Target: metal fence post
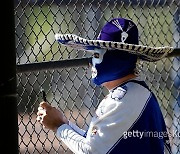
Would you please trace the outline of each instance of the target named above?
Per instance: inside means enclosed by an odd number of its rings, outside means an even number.
[[[3,5],[1,5],[7,8],[7,9],[3,11],[5,13],[1,13],[2,29],[4,33],[1,44],[1,49],[5,49],[1,51],[1,64],[0,91],[0,104],[1,114],[0,118],[1,126],[1,151],[4,151],[4,153],[11,154],[17,154],[19,153],[18,148],[18,117],[17,110],[16,79],[16,62],[15,41],[15,32],[14,11],[14,4],[12,0],[6,0],[8,1],[3,1]]]

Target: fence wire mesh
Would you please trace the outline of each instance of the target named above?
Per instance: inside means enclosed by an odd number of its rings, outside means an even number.
[[[15,0],[15,14],[17,61],[17,65],[37,62],[61,60],[67,59],[89,57],[88,53],[81,51],[74,51],[73,49],[59,45],[55,40],[54,33],[72,33],[90,39],[96,39],[101,27],[109,20],[115,17],[124,17],[132,19],[137,25],[139,29],[140,44],[151,46],[172,46],[178,48],[180,47],[180,0],[174,0],[107,0],[93,1],[71,0],[64,0],[59,1],[55,0],[29,0],[27,1]],[[45,89],[48,102],[62,110],[69,119],[83,129],[87,129],[90,120],[98,104],[108,92],[102,87],[96,87],[91,81],[91,73],[87,66],[82,67],[78,67],[23,73],[17,73],[18,83],[17,88],[18,94],[19,136],[19,145],[20,153],[72,153],[55,135],[54,133],[45,129],[37,123],[35,119],[38,105],[42,100],[40,89]],[[158,98],[168,129],[171,134],[171,141],[173,154],[179,154],[180,152],[180,96],[180,57],[170,57],[154,63],[142,62],[142,70],[145,80]]]

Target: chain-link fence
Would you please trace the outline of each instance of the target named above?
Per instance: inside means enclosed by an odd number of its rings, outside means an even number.
[[[115,17],[124,17],[132,19],[137,25],[139,29],[140,44],[151,46],[172,46],[176,48],[180,47],[180,0],[98,0],[90,1],[76,0],[25,0],[27,1],[15,0],[15,17],[17,60],[17,65],[24,64],[42,62],[57,61],[69,59],[89,57],[90,55],[82,51],[76,51],[70,48],[62,46],[55,41],[54,33],[72,33],[90,39],[95,39],[105,22]],[[18,72],[17,76],[18,80],[17,91],[18,89],[19,145],[20,153],[71,153],[71,151],[56,137],[54,133],[45,129],[35,120],[38,105],[42,100],[40,89],[45,89],[48,102],[62,110],[68,118],[82,128],[87,129],[90,120],[98,104],[108,92],[102,87],[96,87],[91,81],[91,73],[87,66],[79,67],[74,63],[74,67],[70,68],[64,68],[25,72]],[[142,69],[145,80],[158,98],[168,129],[171,135],[171,141],[173,154],[180,154],[180,139],[179,135],[180,131],[180,98],[179,94],[180,80],[180,57],[167,58],[155,63],[142,62]]]

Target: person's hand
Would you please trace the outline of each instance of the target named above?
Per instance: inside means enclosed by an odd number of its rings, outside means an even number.
[[[58,127],[62,125],[63,124],[68,124],[68,120],[65,117],[62,112],[58,110],[54,107],[53,107],[47,103],[45,102],[41,102],[38,108],[37,117],[38,118],[36,118],[38,122],[39,122],[45,126],[45,128],[47,128],[55,132],[57,131]]]

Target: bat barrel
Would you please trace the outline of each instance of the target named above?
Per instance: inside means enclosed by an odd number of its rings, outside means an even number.
[[[172,52],[167,55],[167,57],[175,57],[180,56],[180,48],[175,48]]]
[[[17,68],[17,73],[22,73],[38,71],[53,70],[66,68],[79,67],[84,66],[88,66],[91,59],[92,58],[82,58],[80,59],[73,59],[67,60],[53,61],[37,63],[33,63],[17,65],[16,70]]]

